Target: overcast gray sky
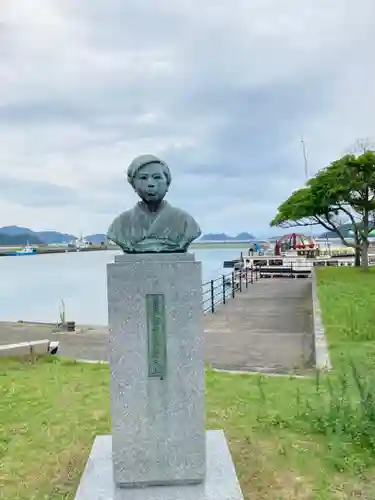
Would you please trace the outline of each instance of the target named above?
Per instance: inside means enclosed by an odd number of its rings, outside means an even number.
[[[305,181],[300,139],[303,134],[307,147],[311,174],[347,151],[356,139],[375,136],[375,69],[373,51],[375,44],[375,0],[203,0],[136,0],[63,0],[1,0],[0,16],[0,225],[23,225],[37,230],[50,229],[86,234],[105,231],[115,215],[134,204],[136,198],[126,181],[124,170],[135,155],[146,153],[156,154],[169,163],[173,177],[169,197],[170,202],[187,210],[199,221],[204,232],[226,232],[233,235],[242,230],[261,236],[273,233],[267,227],[278,205]]]

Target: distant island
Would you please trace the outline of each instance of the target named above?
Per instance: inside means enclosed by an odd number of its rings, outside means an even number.
[[[77,239],[77,236],[67,233],[63,233],[55,231],[34,231],[26,227],[14,226],[5,226],[0,228],[0,245],[25,245],[28,241],[30,245],[43,245],[68,243]],[[102,234],[92,234],[84,237],[84,239],[90,243],[97,243],[106,242],[106,235]]]
[[[242,232],[235,236],[230,236],[224,233],[211,233],[203,234],[197,241],[197,243],[201,242],[210,241],[249,241],[254,240],[257,238],[255,236],[247,232]]]
[[[75,235],[68,233],[63,233],[56,231],[34,231],[28,228],[14,225],[15,226],[8,226],[0,227],[0,246],[24,246],[27,242],[31,245],[56,245],[73,242],[79,238]],[[258,239],[250,232],[241,232],[235,236],[231,236],[225,233],[206,233],[194,242],[194,246],[205,243],[210,243],[233,242],[231,243],[250,242]],[[85,241],[94,245],[99,245],[102,243],[107,243],[107,238],[105,234],[99,233],[87,235],[83,237]],[[338,238],[337,232],[329,231],[313,237],[324,238]],[[340,228],[344,237],[351,237],[348,233],[352,228],[352,224],[343,224]],[[273,236],[268,239],[271,241],[275,241],[283,235],[278,236]],[[297,231],[291,229],[291,232],[300,232],[297,227]]]
[[[341,233],[344,238],[352,237],[349,233],[349,231],[353,230],[353,225],[349,223],[348,224],[344,224],[340,226],[339,227]],[[332,231],[328,231],[323,233],[318,237],[323,238],[339,238],[339,236],[336,232]]]
[[[5,226],[0,228],[0,245],[25,245],[28,241],[30,245],[44,245],[68,243],[77,239],[77,236],[67,233],[63,233],[55,231],[34,231],[26,227],[14,226]],[[195,243],[231,241],[233,242],[250,241],[257,238],[248,232],[242,232],[234,236],[230,236],[224,233],[211,233],[203,234]],[[85,241],[94,244],[99,244],[107,241],[106,235],[98,233],[84,236]]]

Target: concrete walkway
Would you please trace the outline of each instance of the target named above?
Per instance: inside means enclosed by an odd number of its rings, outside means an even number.
[[[237,293],[235,299],[229,299],[226,305],[221,305],[214,314],[208,312],[204,317],[205,339],[205,361],[214,368],[233,370],[283,372],[308,365],[312,352],[312,330],[311,317],[312,313],[311,284],[310,279],[265,279],[258,282],[241,293]],[[60,341],[59,355],[71,358],[108,361],[108,333],[105,327],[82,326],[79,333],[53,333],[54,326],[31,323],[8,323],[0,322],[0,344],[14,343],[32,340],[47,339]]]
[[[56,327],[52,325],[29,323],[14,323],[0,322],[0,344],[15,343],[26,341],[43,339],[58,340],[60,344],[58,353],[62,356],[79,359],[108,360],[108,333],[106,327],[84,326],[80,326],[77,333],[54,333]]]
[[[205,315],[205,360],[215,368],[231,370],[260,371],[281,373],[293,370],[299,371],[311,365],[313,348],[311,279],[278,279],[262,279],[236,295],[235,299],[222,306],[213,314]]]

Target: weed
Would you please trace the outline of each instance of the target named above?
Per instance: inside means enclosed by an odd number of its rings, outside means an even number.
[[[59,310],[60,325],[65,325],[66,323],[66,310],[65,303],[63,299],[61,299]]]

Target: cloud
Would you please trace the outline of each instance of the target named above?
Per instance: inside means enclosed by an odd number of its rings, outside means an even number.
[[[371,62],[374,40],[375,5],[372,0],[307,0],[303,2],[268,0],[236,0],[230,4],[221,0],[208,0],[204,3],[166,0],[140,0],[136,2],[86,0],[46,3],[41,0],[12,2],[8,0],[0,13],[0,186],[2,190],[1,225],[18,224],[41,228],[45,226],[76,233],[104,231],[115,215],[135,202],[136,198],[125,181],[124,170],[134,156],[147,152],[159,155],[171,165],[173,179],[169,197],[171,202],[188,210],[199,220],[204,231],[225,231],[231,233],[245,230],[264,235],[279,203],[305,181],[300,139],[303,134],[308,149],[309,169],[313,173],[344,152],[357,138],[371,136],[375,120],[375,70]]]
[[[3,202],[16,203],[25,207],[44,207],[74,205],[77,199],[77,195],[76,191],[66,187],[53,184],[47,182],[28,180],[30,181],[24,181],[20,179],[9,177],[0,177],[0,190]]]

